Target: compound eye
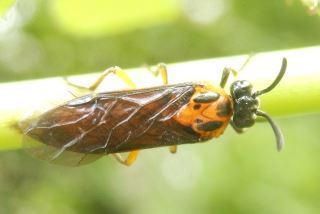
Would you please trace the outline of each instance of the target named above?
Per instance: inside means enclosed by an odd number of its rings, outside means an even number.
[[[238,98],[247,95],[251,95],[252,93],[252,88],[253,88],[251,83],[250,82],[245,80],[240,80],[242,81],[236,81],[233,83],[232,84],[230,88],[231,93],[234,98]]]

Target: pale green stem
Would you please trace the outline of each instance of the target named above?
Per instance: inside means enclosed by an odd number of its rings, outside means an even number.
[[[250,61],[237,77],[237,79],[245,79],[252,82],[256,90],[265,88],[274,80],[280,69],[282,58],[286,57],[288,61],[288,66],[287,71],[283,79],[275,89],[266,95],[261,96],[261,109],[273,116],[286,116],[311,113],[320,111],[320,47],[307,48],[255,54]],[[21,135],[11,128],[9,126],[19,121],[31,112],[42,112],[74,97],[70,92],[74,90],[69,87],[62,78],[48,78],[46,79],[6,83],[0,85],[0,96],[1,100],[0,111],[0,150],[12,149],[21,147]],[[231,67],[238,70],[248,57],[244,55],[203,60],[191,61],[168,65],[168,75],[169,83],[174,83],[196,81],[208,81],[218,85],[224,67]],[[130,69],[129,74],[140,87],[145,87],[161,84],[161,78],[155,78],[148,72],[146,68],[141,67],[136,69]],[[109,76],[103,83],[99,90],[112,90],[124,88],[125,86],[121,81],[114,76]],[[80,85],[88,86],[100,73],[91,74],[71,77],[70,81]],[[229,84],[235,79],[230,78]]]

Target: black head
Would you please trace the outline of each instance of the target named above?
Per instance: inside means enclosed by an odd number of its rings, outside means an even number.
[[[251,127],[255,122],[257,116],[264,117],[270,124],[276,136],[277,140],[277,147],[279,151],[283,147],[284,141],[283,137],[280,130],[270,117],[266,113],[259,110],[259,103],[258,96],[259,96],[270,91],[279,83],[283,76],[285,72],[287,65],[287,61],[284,57],[282,64],[281,69],[278,75],[274,81],[270,86],[263,90],[254,92],[251,90],[253,89],[252,85],[249,81],[243,80],[233,82],[230,88],[231,96],[233,100],[234,106],[234,112],[232,120],[234,126],[239,129]]]

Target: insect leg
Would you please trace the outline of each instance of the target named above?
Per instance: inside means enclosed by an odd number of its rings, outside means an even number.
[[[156,70],[155,71],[150,68],[147,65],[147,68],[153,75],[157,77],[160,73],[161,74],[162,80],[164,85],[167,85],[168,83],[167,67],[166,66],[164,63],[160,63],[156,66]],[[173,154],[177,152],[177,145],[172,145],[174,146],[169,146],[169,151]]]
[[[232,72],[233,75],[236,76],[238,72],[235,70],[231,68],[227,68],[227,67],[223,69],[222,77],[221,78],[220,83],[220,87],[223,88],[224,88],[228,80],[230,73]]]
[[[100,84],[102,83],[105,78],[111,74],[113,74],[117,76],[122,80],[131,88],[136,88],[136,85],[131,79],[125,71],[124,71],[119,67],[115,66],[107,69],[101,74],[95,82],[94,82],[88,87],[81,86],[70,82],[68,79],[66,79],[64,80],[68,83],[67,84],[78,89],[83,90],[95,91]]]
[[[118,161],[122,164],[128,166],[132,165],[137,158],[139,151],[140,150],[135,150],[130,152],[125,160],[123,158],[119,153],[112,154],[116,159]]]
[[[238,73],[241,72],[250,61],[254,55],[255,54],[250,54],[246,60],[241,66],[239,70],[237,72],[235,69],[227,67],[223,69],[223,73],[220,81],[220,87],[223,88],[224,88],[228,80],[230,73],[231,73],[235,76],[237,76]]]
[[[112,67],[105,70],[94,83],[89,86],[88,89],[92,91],[96,90],[96,89],[102,82],[106,77],[112,73],[119,77],[122,80],[129,86],[132,88],[136,88],[136,84],[132,81],[128,74],[119,67],[115,66],[116,67]]]
[[[168,84],[168,80],[167,69],[166,64],[162,63],[159,63],[156,67],[156,68],[157,69],[153,70],[147,66],[147,69],[156,77],[160,74],[161,74],[162,80],[164,85],[167,85]]]
[[[173,154],[177,152],[177,145],[174,145],[169,147],[169,151]]]
[[[168,84],[168,80],[167,69],[166,65],[164,63],[160,63],[159,65],[158,63],[156,70],[154,71],[150,69],[147,69],[155,75],[153,76],[158,76],[160,73],[163,81],[163,84],[166,85]],[[173,154],[177,152],[177,145],[172,145],[174,146],[169,146],[169,151]]]

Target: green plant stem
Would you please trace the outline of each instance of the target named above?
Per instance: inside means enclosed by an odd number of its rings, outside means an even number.
[[[286,57],[288,61],[288,66],[286,74],[280,83],[274,90],[267,94],[261,96],[261,109],[273,116],[286,116],[311,113],[320,111],[320,61],[318,58],[320,55],[320,47],[307,48],[255,54],[250,61],[236,78],[250,80],[256,90],[265,88],[274,80],[278,73],[281,65],[282,58]],[[0,84],[0,95],[1,99],[0,112],[0,150],[5,150],[19,148],[21,147],[21,134],[9,127],[18,122],[30,112],[44,111],[68,100],[73,98],[75,93],[79,95],[78,91],[74,91],[66,82],[63,78],[48,78],[37,80],[25,81]],[[217,85],[220,80],[223,68],[227,66],[235,69],[239,69],[249,56],[233,56],[220,58],[192,61],[168,65],[168,75],[170,84],[182,82],[199,81],[205,80]],[[136,69],[130,69],[128,73],[140,87],[145,87],[161,84],[161,78],[154,78],[146,68],[141,67]],[[114,76],[111,76],[106,78],[99,90],[112,90],[124,88],[124,84]],[[80,85],[90,85],[99,75],[99,73],[70,77],[70,81]],[[231,77],[228,83],[232,82],[235,79]]]

